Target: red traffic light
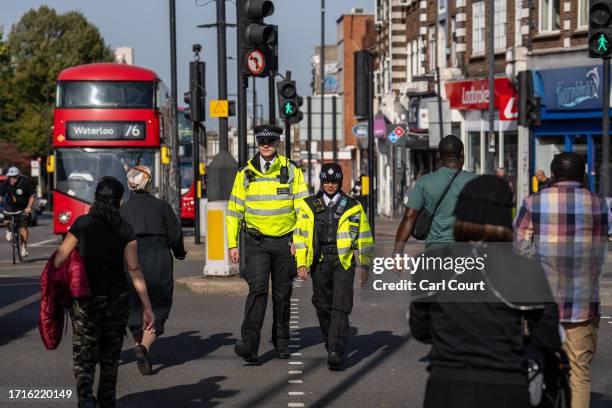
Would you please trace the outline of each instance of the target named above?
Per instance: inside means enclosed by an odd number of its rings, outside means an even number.
[[[268,0],[248,0],[245,5],[245,11],[248,16],[253,19],[257,20],[262,19],[271,15],[274,13],[274,5],[272,1]]]

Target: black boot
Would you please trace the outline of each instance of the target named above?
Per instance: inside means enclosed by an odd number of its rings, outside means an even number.
[[[342,362],[342,358],[339,353],[335,352],[331,351],[333,352],[329,352],[327,361],[328,367],[329,369],[333,371],[337,371],[341,369]]]
[[[235,354],[241,357],[248,363],[258,363],[258,357],[257,353],[252,351],[248,343],[241,340],[237,340],[234,349]]]

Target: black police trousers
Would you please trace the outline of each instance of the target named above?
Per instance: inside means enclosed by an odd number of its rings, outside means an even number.
[[[353,287],[355,271],[354,262],[349,269],[345,270],[341,264],[337,254],[324,255],[323,260],[315,264],[312,272],[313,290],[312,302],[316,309],[320,326],[328,352],[337,352],[341,357],[345,353],[349,331],[349,316],[352,310],[353,302]]]
[[[295,261],[290,251],[290,236],[285,236],[277,238],[264,236],[260,240],[247,235],[246,240],[246,263],[243,276],[250,287],[245,306],[245,314],[241,329],[242,340],[247,343],[252,351],[257,353],[259,347],[261,331],[266,311],[268,296],[270,276],[272,281],[272,289],[274,325],[272,329],[273,339],[277,348],[287,348],[289,344],[289,331],[290,301],[292,290],[292,282],[297,273]]]

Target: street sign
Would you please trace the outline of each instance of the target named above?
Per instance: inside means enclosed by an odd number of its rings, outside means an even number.
[[[394,130],[395,134],[399,137],[398,138],[403,136],[405,133],[404,129],[400,126],[397,126]]]
[[[368,129],[367,122],[363,122],[355,125],[352,129],[352,133],[357,137],[367,137],[368,135]]]
[[[40,161],[38,160],[32,160],[31,163],[31,177],[39,177],[40,175]]]
[[[255,76],[259,75],[264,71],[266,63],[264,54],[258,49],[250,51],[247,55],[247,67],[250,73]]]
[[[216,118],[227,118],[229,115],[229,104],[228,100],[211,100],[209,106],[210,116]]]
[[[387,137],[388,139],[391,143],[395,143],[403,136],[405,132],[404,131],[401,127],[398,127],[390,133]],[[400,130],[399,134],[397,133],[398,129]]]

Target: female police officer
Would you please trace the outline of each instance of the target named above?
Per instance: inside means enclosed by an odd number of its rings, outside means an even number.
[[[240,256],[246,256],[246,265],[243,275],[250,287],[246,302],[244,319],[241,330],[241,339],[236,343],[235,353],[251,364],[257,362],[261,330],[265,315],[268,293],[268,284],[271,274],[274,319],[272,335],[278,358],[289,358],[289,316],[292,281],[296,274],[295,265],[290,248],[291,235],[295,227],[297,206],[309,194],[301,169],[293,162],[277,153],[282,128],[271,125],[261,125],[254,128],[259,151],[252,160],[237,173],[229,202],[226,220],[228,235],[229,256],[233,263],[238,263]],[[240,228],[246,235],[246,248],[240,254],[237,247],[238,235]]]
[[[365,286],[374,245],[372,234],[363,208],[356,200],[347,196],[340,188],[343,176],[341,167],[334,162],[323,165],[320,175],[322,190],[315,195],[307,198],[301,203],[296,228],[293,235],[299,277],[306,279],[311,268],[313,280],[313,303],[315,307],[328,353],[328,367],[332,370],[340,370],[349,332],[349,316],[353,303],[353,286],[355,270],[353,251],[358,249],[361,268],[360,285]]]

